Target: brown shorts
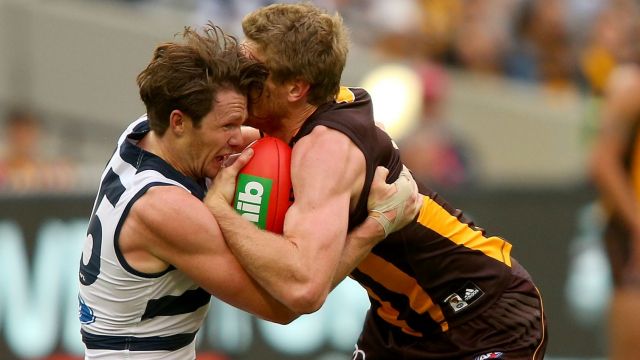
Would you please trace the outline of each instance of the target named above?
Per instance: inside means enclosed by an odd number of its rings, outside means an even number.
[[[604,237],[608,258],[610,263],[613,283],[615,287],[633,283],[632,279],[626,279],[625,277],[626,271],[625,271],[630,259],[631,247],[631,237],[627,227],[622,220],[616,217],[612,217],[605,228]]]
[[[447,332],[417,337],[405,334],[397,330],[370,312],[367,316],[363,331],[354,352],[353,360],[382,360],[395,359],[402,360],[425,359],[457,359],[472,360],[501,359],[534,360],[543,359],[547,342],[547,327],[540,295],[526,271],[514,259],[513,264],[513,280],[509,287],[493,305],[467,322],[451,328]]]

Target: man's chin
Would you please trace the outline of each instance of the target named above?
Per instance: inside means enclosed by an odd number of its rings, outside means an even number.
[[[214,179],[221,169],[220,165],[216,164],[217,165],[213,165],[209,168],[207,170],[205,174],[206,177],[210,179]]]

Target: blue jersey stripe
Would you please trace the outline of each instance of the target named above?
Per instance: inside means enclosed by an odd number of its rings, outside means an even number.
[[[172,184],[160,182],[152,182],[147,184],[142,188],[131,198],[123,211],[114,233],[113,241],[115,254],[123,268],[130,273],[145,278],[156,278],[164,275],[170,271],[176,270],[173,265],[169,265],[167,269],[157,273],[146,273],[138,271],[129,265],[121,251],[119,243],[120,235],[123,226],[134,203],[148,191],[151,187],[158,186],[176,186]]]
[[[158,299],[153,299],[148,301],[145,311],[141,318],[141,320],[149,319],[158,316],[167,316],[178,315],[193,312],[199,308],[209,303],[211,295],[199,287],[199,289],[189,290],[178,296],[173,296],[169,295]]]
[[[88,349],[105,350],[118,350],[141,351],[174,351],[182,348],[190,344],[195,338],[196,332],[166,336],[137,337],[135,336],[122,336],[100,335],[92,334],[84,330],[81,330],[82,339]]]
[[[111,204],[115,206],[126,189],[123,185],[118,175],[112,170],[114,169],[109,169],[103,181],[102,185],[102,189],[105,195]]]

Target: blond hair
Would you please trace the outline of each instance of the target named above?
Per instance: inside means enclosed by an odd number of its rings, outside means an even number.
[[[341,75],[345,65],[348,51],[348,33],[339,14],[331,15],[313,5],[306,3],[299,4],[275,4],[256,10],[245,17],[242,22],[243,32],[248,39],[257,45],[259,51],[265,55],[265,64],[272,76],[273,80],[280,83],[290,80],[301,79],[311,84],[308,100],[311,104],[319,105],[333,99],[339,90]]]

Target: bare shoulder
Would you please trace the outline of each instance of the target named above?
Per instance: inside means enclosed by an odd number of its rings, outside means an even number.
[[[293,149],[294,152],[304,149],[306,151],[311,151],[320,153],[325,152],[340,152],[348,149],[351,144],[355,146],[347,136],[339,131],[320,125],[315,127],[309,134],[301,138]]]
[[[201,237],[196,235],[219,235],[219,230],[214,218],[202,202],[188,191],[178,186],[154,186],[132,206],[130,217],[140,228],[142,233],[147,235],[148,243],[154,248],[149,250],[163,260],[170,260],[172,250],[186,249],[190,247],[197,248],[196,244]]]
[[[350,193],[352,197],[356,198],[363,186],[366,170],[366,164],[364,154],[346,135],[339,131],[323,126],[316,126],[312,132],[301,139],[293,148],[291,172],[293,188],[296,193],[296,202],[299,198],[298,193],[305,197],[313,195],[322,196],[329,196],[329,194],[341,194]],[[315,189],[312,191],[305,191],[309,188]]]
[[[179,218],[183,214],[196,209],[201,205],[199,200],[183,188],[176,186],[153,186],[132,206],[131,214],[142,220],[152,227],[162,227],[167,225],[172,222],[167,220]]]
[[[615,69],[609,78],[605,90],[604,113],[603,123],[604,127],[614,129],[621,126],[624,131],[628,127],[630,123],[635,121],[640,114],[640,66],[632,64],[622,65]]]
[[[333,160],[324,162],[316,161],[312,162],[316,165],[326,165],[331,164],[348,165],[353,161],[357,162],[360,157],[364,165],[364,156],[361,151],[349,137],[340,131],[321,125],[315,127],[309,134],[301,138],[292,150],[292,163],[302,160],[307,163],[313,160]]]

